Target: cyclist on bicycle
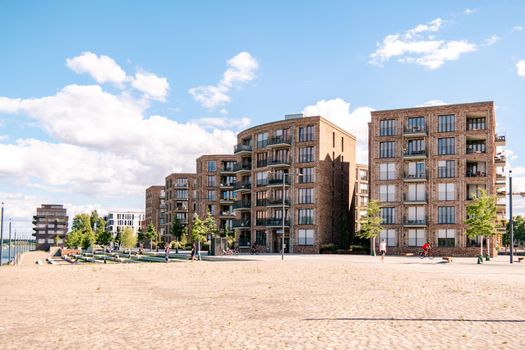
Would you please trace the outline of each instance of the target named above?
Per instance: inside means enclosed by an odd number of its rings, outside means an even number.
[[[430,250],[431,250],[431,246],[429,241],[427,241],[427,242],[423,244],[422,248],[423,250],[424,256],[427,256]]]

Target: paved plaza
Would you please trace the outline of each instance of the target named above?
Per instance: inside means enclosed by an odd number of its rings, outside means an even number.
[[[319,349],[525,349],[525,262],[508,265],[508,257],[501,257],[477,266],[475,258],[457,258],[450,264],[410,257],[387,257],[383,265],[377,257],[330,255],[285,256],[285,262],[277,255],[227,257],[224,261],[180,262],[165,264],[132,264],[36,266],[8,267],[0,269],[0,299],[2,314],[0,321],[0,349]]]

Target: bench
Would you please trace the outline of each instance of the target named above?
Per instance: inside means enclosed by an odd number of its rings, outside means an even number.
[[[444,257],[446,256],[442,257],[442,260],[447,261],[445,262],[450,263],[454,260],[453,259],[452,257]]]
[[[414,256],[414,253],[405,253],[405,256]]]
[[[517,257],[518,261],[519,262],[520,262],[525,259],[524,257]]]

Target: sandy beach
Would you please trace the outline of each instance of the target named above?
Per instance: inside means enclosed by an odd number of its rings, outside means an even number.
[[[0,349],[9,349],[395,349],[415,348],[420,349],[525,349],[525,263],[509,266],[507,257],[501,257],[481,265],[475,265],[475,259],[455,259],[451,265],[417,258],[388,257],[383,265],[376,258],[365,256],[287,256],[283,263],[278,256],[242,257],[225,261],[179,262],[160,264],[56,265],[10,267],[0,268]]]

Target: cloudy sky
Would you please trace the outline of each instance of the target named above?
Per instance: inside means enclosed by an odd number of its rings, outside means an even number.
[[[525,3],[521,1],[400,1],[369,1],[354,5],[347,1],[185,1],[91,1],[82,3],[67,1],[0,1],[0,200],[5,202],[6,213],[20,233],[31,234],[31,217],[40,203],[64,203],[71,214],[98,208],[101,212],[119,208],[139,209],[144,207],[144,189],[151,184],[162,184],[165,175],[175,171],[194,171],[194,159],[202,154],[232,152],[236,133],[249,126],[279,119],[290,113],[321,114],[358,136],[360,161],[366,162],[366,126],[371,110],[438,104],[494,100],[497,107],[498,132],[505,133],[518,189],[525,191],[525,156],[519,153],[525,143],[523,121],[525,108]],[[518,212],[525,213],[525,205],[518,203]]]

